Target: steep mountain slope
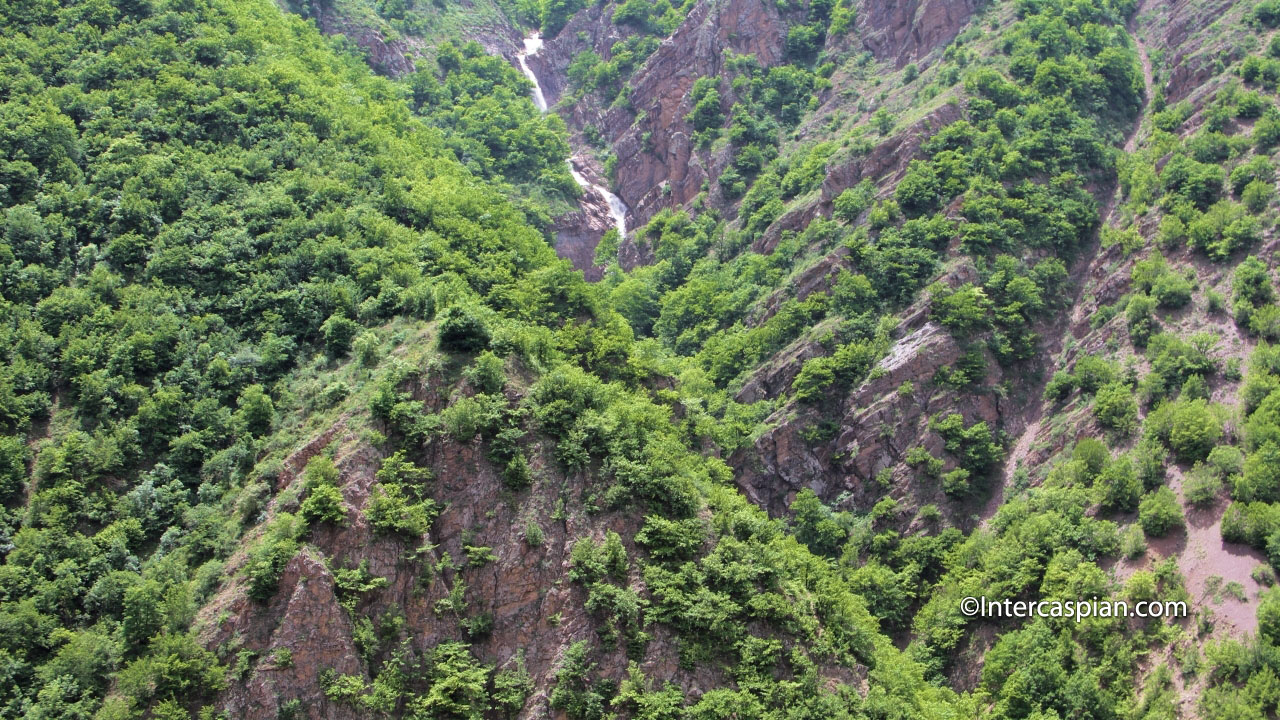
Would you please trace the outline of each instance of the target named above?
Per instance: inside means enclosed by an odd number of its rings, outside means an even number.
[[[720,2],[335,4],[281,8],[256,0],[4,6],[2,319],[0,489],[5,505],[0,594],[0,712],[3,717],[804,718],[1261,718],[1276,713],[1280,596],[1269,591],[1280,546],[1280,367],[1274,275],[1280,7],[1273,2]],[[972,618],[961,612],[962,597],[1187,601],[1190,618]],[[610,182],[631,210],[625,238],[609,232],[598,192],[581,195],[565,161]],[[546,117],[534,107],[515,55],[536,28],[546,46],[526,59],[554,108]]]

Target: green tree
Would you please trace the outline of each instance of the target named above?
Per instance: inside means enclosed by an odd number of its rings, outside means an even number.
[[[273,402],[260,383],[245,387],[237,401],[238,408],[237,419],[246,431],[254,435],[262,435],[268,432],[274,420],[275,411]]]
[[[1183,527],[1185,523],[1181,509],[1172,490],[1166,487],[1161,487],[1143,498],[1139,506],[1139,522],[1147,536],[1162,537],[1172,531]]]
[[[1118,381],[1100,387],[1095,396],[1093,411],[1099,423],[1104,427],[1126,433],[1131,431],[1137,426],[1138,408],[1131,387]]]

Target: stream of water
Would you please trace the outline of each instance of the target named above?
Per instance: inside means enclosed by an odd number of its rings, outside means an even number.
[[[543,48],[543,42],[539,34],[533,33],[523,39],[524,51],[516,55],[520,69],[533,85],[532,95],[535,104],[541,112],[547,112],[548,106],[545,95],[535,74],[527,63],[527,58],[536,55]],[[606,199],[610,213],[621,239],[626,233],[626,216],[628,209],[624,202],[607,188],[591,182],[569,163],[569,171],[575,181],[583,188],[597,191]]]

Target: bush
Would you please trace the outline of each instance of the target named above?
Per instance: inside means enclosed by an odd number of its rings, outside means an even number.
[[[511,491],[516,492],[531,487],[533,480],[531,471],[525,456],[521,453],[516,453],[508,462],[503,469],[502,476],[504,486]]]
[[[1205,399],[1165,402],[1148,416],[1147,425],[1149,434],[1164,443],[1181,462],[1193,462],[1205,460],[1222,436],[1222,425]]]
[[[544,532],[541,526],[535,520],[529,520],[526,524],[523,537],[526,543],[529,547],[539,547],[545,542]]]
[[[1260,117],[1268,105],[1267,101],[1257,91],[1248,91],[1239,94],[1237,98],[1236,111],[1237,118],[1251,119]]]
[[[438,341],[441,348],[447,351],[468,353],[485,349],[490,343],[491,335],[487,326],[474,310],[463,306],[453,305],[440,314],[440,320]]]
[[[346,509],[341,491],[335,485],[323,484],[312,489],[307,497],[301,504],[300,516],[310,524],[327,523],[338,525],[346,525]]]
[[[378,364],[380,357],[380,343],[376,334],[370,330],[357,335],[353,343],[353,348],[360,363],[364,367],[373,367]]]
[[[964,468],[957,468],[943,474],[941,479],[944,492],[948,495],[954,497],[959,497],[967,494],[972,490],[970,480],[971,475],[970,471]]]
[[[1198,464],[1193,467],[1184,480],[1183,489],[1184,498],[1189,504],[1201,508],[1211,506],[1220,494],[1223,488],[1223,481],[1210,465]]]
[[[407,539],[416,539],[426,534],[438,512],[435,502],[429,498],[413,501],[405,487],[398,483],[380,482],[373,488],[365,509],[365,514],[374,530],[380,533],[390,535],[398,535]]]
[[[985,421],[980,421],[965,428],[963,416],[954,412],[944,418],[936,417],[930,423],[931,428],[943,438],[946,450],[954,456],[961,467],[976,475],[983,475],[1003,458],[1003,448],[994,438]]]
[[[327,352],[333,357],[341,357],[347,354],[351,347],[352,341],[361,327],[357,322],[343,315],[334,314],[325,321],[320,328]]]
[[[502,391],[506,380],[505,365],[502,359],[490,351],[485,351],[478,355],[474,363],[464,372],[465,376],[478,392],[489,394],[495,394]]]
[[[985,294],[982,288],[968,283],[954,290],[935,292],[932,300],[932,315],[939,323],[960,334],[970,334],[987,329],[990,324],[989,315],[992,309],[992,304]]]
[[[1274,184],[1256,180],[1249,183],[1242,191],[1241,199],[1246,209],[1255,214],[1261,214],[1270,203],[1274,195]]]
[[[1249,184],[1260,181],[1266,184],[1273,184],[1275,179],[1275,168],[1267,157],[1255,156],[1250,160],[1237,166],[1230,174],[1230,184],[1235,195],[1241,195]]]
[[[1192,246],[1202,251],[1212,260],[1221,261],[1229,257],[1233,252],[1256,244],[1261,239],[1261,227],[1257,218],[1248,214],[1244,206],[1228,201],[1222,201],[1215,204],[1191,222],[1188,228],[1189,241]]]
[[[1150,490],[1164,483],[1166,471],[1167,450],[1158,442],[1150,438],[1143,438],[1133,450],[1132,455],[1136,472],[1145,489]]]
[[[1099,473],[1095,482],[1095,490],[1103,509],[1114,511],[1131,511],[1138,507],[1139,500],[1142,496],[1142,485],[1136,475],[1131,460],[1127,457],[1121,457],[1110,463]]]
[[[647,28],[654,10],[654,4],[645,0],[627,0],[617,6],[612,17],[612,22],[616,25],[629,25],[642,29]]]
[[[1139,522],[1146,534],[1151,537],[1161,537],[1176,529],[1184,527],[1184,519],[1182,511],[1172,490],[1166,487],[1162,487],[1144,497],[1139,505]]]
[[[1131,297],[1126,308],[1126,321],[1132,343],[1137,347],[1145,347],[1156,327],[1154,312],[1157,306],[1157,301],[1148,295],[1139,292]]]
[[[1236,478],[1232,494],[1233,498],[1245,502],[1259,501],[1270,502],[1280,501],[1280,445],[1273,441],[1267,441],[1247,457],[1243,463],[1241,474]]]
[[[875,186],[869,180],[864,180],[852,188],[847,188],[838,195],[833,202],[833,213],[835,217],[847,223],[853,223],[860,215],[871,207],[875,196]]]
[[[1073,449],[1071,459],[1078,464],[1082,480],[1091,482],[1098,476],[1111,460],[1110,453],[1105,445],[1095,438],[1087,437],[1078,441]]]
[[[1146,552],[1147,546],[1144,534],[1141,528],[1137,525],[1130,525],[1123,533],[1121,537],[1121,552],[1126,558],[1133,559],[1140,557]]]
[[[297,537],[305,527],[292,516],[285,513],[277,516],[262,538],[249,552],[245,567],[248,580],[248,593],[251,598],[259,602],[265,602],[275,593],[280,576],[287,564],[298,551]]]
[[[1066,398],[1075,387],[1075,381],[1074,377],[1071,373],[1064,370],[1057,370],[1046,385],[1044,393],[1045,399],[1055,402],[1060,402]]]
[[[237,420],[246,431],[254,435],[262,435],[268,431],[274,419],[274,405],[270,397],[259,383],[245,387],[237,401],[238,408],[236,414]],[[3,475],[0,474],[0,499],[4,498],[4,488]],[[0,459],[0,473],[3,472],[3,461]],[[0,450],[0,458],[4,452]]]
[[[336,525],[346,525],[346,508],[342,494],[338,487],[339,473],[331,459],[324,455],[317,455],[310,460],[304,471],[304,487],[308,491],[308,495],[301,505],[300,514],[303,519],[312,524],[326,522]]]
[[[1252,134],[1257,150],[1261,152],[1269,152],[1271,148],[1280,143],[1280,113],[1264,113],[1263,117],[1256,122]]]
[[[1152,289],[1152,293],[1159,305],[1166,308],[1182,308],[1190,302],[1192,295],[1192,284],[1186,277],[1180,274],[1170,272],[1165,274],[1156,281]]]
[[[1228,445],[1219,445],[1212,450],[1207,459],[1206,464],[1217,477],[1225,479],[1237,475],[1243,470],[1245,459],[1244,454],[1239,448]]]
[[[796,60],[805,61],[810,61],[821,47],[825,37],[825,28],[816,23],[805,25],[794,25],[789,29],[785,43],[785,48],[788,56]]]
[[[721,108],[721,97],[717,88],[718,78],[712,77],[702,77],[695,81],[690,94],[691,102],[693,109],[685,119],[694,128],[695,132],[703,132],[720,128],[724,122],[724,114]]]
[[[1131,388],[1126,383],[1114,382],[1099,388],[1094,401],[1094,414],[1100,425],[1107,428],[1127,433],[1137,426],[1138,407]]]

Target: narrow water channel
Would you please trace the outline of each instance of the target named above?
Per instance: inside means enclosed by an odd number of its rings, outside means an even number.
[[[520,68],[533,85],[532,95],[536,106],[544,113],[548,110],[548,103],[537,77],[528,64],[527,58],[536,55],[543,48],[543,42],[538,32],[523,38],[524,51],[516,56]],[[569,162],[569,170],[575,181],[583,188],[599,192],[606,200],[620,238],[625,237],[626,231],[626,216],[628,209],[624,202],[607,188],[591,182],[573,167],[572,162]]]

